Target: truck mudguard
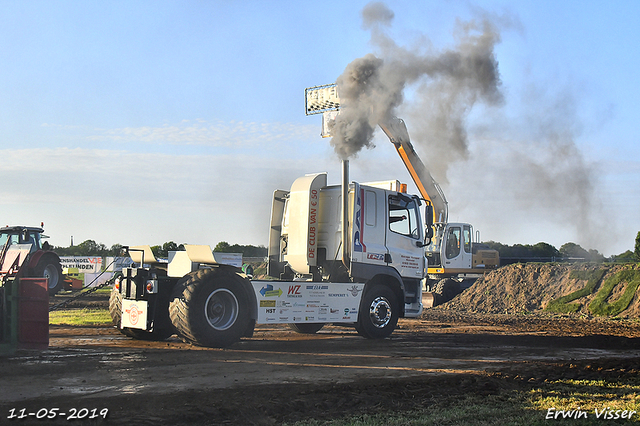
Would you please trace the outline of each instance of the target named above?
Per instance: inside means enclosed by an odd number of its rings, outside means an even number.
[[[403,280],[399,273],[393,268],[388,266],[365,264],[358,262],[351,262],[351,275],[356,279],[367,283],[376,277],[379,279],[383,277],[387,277],[391,281],[397,284],[397,287],[392,289],[397,293],[399,300],[404,300],[404,292],[405,292]],[[404,304],[401,304],[402,313],[404,316]]]

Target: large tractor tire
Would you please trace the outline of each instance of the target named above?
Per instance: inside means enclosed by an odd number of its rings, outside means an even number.
[[[42,255],[33,271],[32,277],[36,277],[38,278],[43,277],[48,279],[48,287],[49,295],[54,295],[60,291],[63,287],[63,281],[62,268],[59,259],[56,255],[50,253],[46,253]]]
[[[125,329],[121,328],[121,322],[122,300],[122,295],[117,290],[113,289],[111,292],[109,302],[109,310],[112,322],[121,333],[129,337],[133,337],[134,336],[127,331],[130,329]]]
[[[323,323],[290,323],[289,326],[292,330],[298,333],[305,334],[315,334],[323,328],[325,324]]]
[[[129,328],[121,328],[122,300],[122,294],[114,288],[111,292],[109,302],[109,310],[113,323],[122,334],[139,340],[156,341],[160,341],[165,340],[175,333],[171,327],[159,327],[150,332],[151,331]]]
[[[169,312],[171,320],[180,337],[187,342],[208,347],[226,347],[240,340],[240,338],[252,334],[254,321],[251,317],[251,285],[248,279],[244,278],[234,271],[224,268],[200,269],[189,274],[176,284],[169,305]]]
[[[391,335],[396,327],[398,321],[400,310],[400,306],[395,293],[387,286],[380,284],[375,284],[371,288],[367,289],[361,300],[360,309],[356,326],[357,333],[366,338],[373,339],[382,339]]]

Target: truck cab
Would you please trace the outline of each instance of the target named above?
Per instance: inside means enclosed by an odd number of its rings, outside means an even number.
[[[328,186],[326,173],[305,176],[296,180],[289,191],[275,191],[273,204],[269,248],[269,275],[278,279],[324,282],[384,283],[394,290],[399,300],[404,300],[402,316],[418,316],[422,312],[421,293],[421,280],[425,277],[424,232],[420,209],[421,201],[418,197],[406,194],[406,186],[397,181],[386,181],[360,184],[356,182],[349,183],[346,207],[347,211],[347,242],[343,246],[341,213],[342,195],[340,185]]]

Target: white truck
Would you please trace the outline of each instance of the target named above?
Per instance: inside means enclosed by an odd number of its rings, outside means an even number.
[[[302,333],[315,333],[328,323],[352,324],[361,336],[375,339],[390,336],[400,317],[418,317],[422,311],[422,281],[426,274],[424,248],[428,244],[419,206],[423,203],[419,197],[406,194],[398,180],[363,184],[348,181],[348,162],[343,162],[342,185],[327,185],[327,173],[310,174],[295,180],[289,191],[278,190],[274,193],[270,226],[268,269],[269,280],[252,280],[237,267],[215,263],[210,246],[185,245],[185,251],[171,252],[167,263],[156,260],[148,246],[127,248],[135,264],[116,279],[110,300],[111,315],[124,334],[141,339],[165,339],[176,332],[183,340],[204,346],[225,347],[252,333],[256,323],[283,323]]]
[[[397,119],[380,125],[395,146],[419,189],[421,196],[407,194],[407,186],[396,180],[360,184],[349,180],[349,161],[342,161],[341,185],[328,185],[326,173],[311,174],[296,179],[289,190],[276,190],[273,197],[268,250],[268,280],[253,280],[238,268],[217,263],[209,246],[185,246],[185,251],[170,252],[168,262],[157,261],[148,246],[128,248],[135,266],[124,270],[122,275],[116,278],[110,301],[111,316],[124,334],[141,339],[164,339],[176,332],[183,340],[204,346],[224,347],[252,334],[256,323],[288,324],[299,333],[315,333],[328,323],[352,324],[363,337],[377,339],[391,336],[399,318],[420,316],[423,309],[422,286],[430,287],[428,276],[437,264],[427,265],[428,253],[444,253],[438,260],[445,265],[441,271],[433,271],[435,277],[451,280],[462,272],[482,272],[487,265],[478,265],[476,253],[461,263],[462,256],[473,251],[470,226],[459,223],[462,237],[456,240],[458,255],[445,253],[445,248],[453,239],[448,232],[459,224],[446,224],[446,200],[413,149],[403,122]],[[312,113],[339,108],[336,85],[327,85],[310,94],[307,88],[307,111]],[[461,268],[451,269],[453,262],[463,264]],[[425,300],[433,301],[434,295],[430,292]],[[423,220],[420,205],[425,205]]]

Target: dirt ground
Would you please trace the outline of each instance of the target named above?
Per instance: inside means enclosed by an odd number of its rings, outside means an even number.
[[[49,350],[20,352],[0,359],[0,401],[2,424],[68,424],[70,415],[84,415],[78,424],[177,425],[197,424],[272,425],[306,419],[330,419],[366,413],[370,414],[438,406],[441,401],[468,395],[492,395],[503,389],[529,389],[537,383],[561,378],[604,379],[611,377],[638,377],[640,373],[640,322],[636,319],[601,319],[576,316],[524,315],[475,313],[443,308],[427,309],[420,319],[403,319],[390,339],[372,341],[360,338],[352,328],[328,326],[315,335],[296,334],[284,326],[257,326],[254,336],[225,349],[203,348],[186,344],[174,337],[162,342],[135,341],[126,337],[113,327],[81,327],[51,326]],[[99,296],[80,303],[95,308],[106,307],[106,296]],[[36,418],[38,414],[56,416],[53,420]],[[24,412],[26,419],[15,418]],[[100,415],[107,409],[106,419]]]

